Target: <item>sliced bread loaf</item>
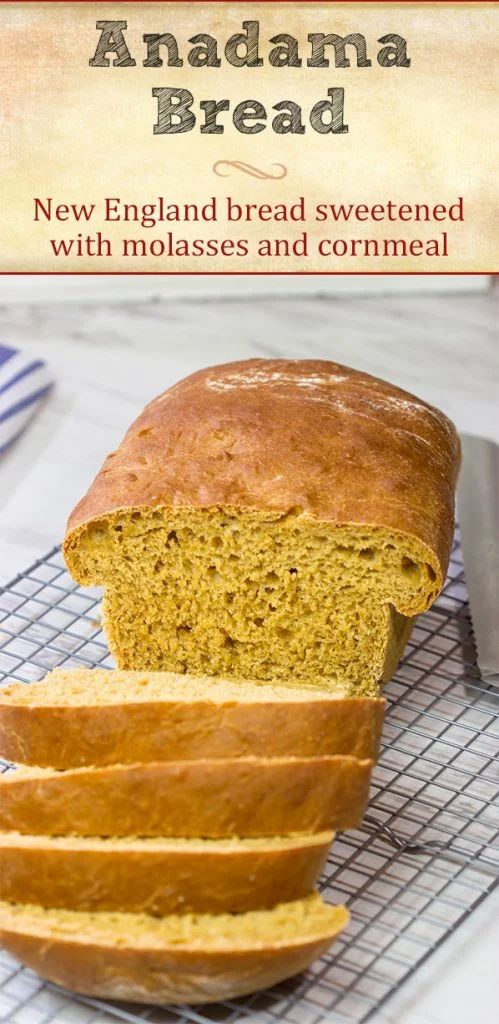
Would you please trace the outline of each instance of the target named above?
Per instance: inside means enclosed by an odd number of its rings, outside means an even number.
[[[340,691],[331,695],[314,689],[156,673],[78,669],[55,669],[44,681],[31,684],[13,684],[0,688],[0,755],[14,762],[56,768],[198,758],[312,756],[342,754],[377,760],[385,701],[377,699],[344,697]]]
[[[47,907],[89,911],[114,911],[143,912],[157,916],[183,912],[223,913],[270,908],[276,904],[300,899],[312,892],[324,865],[333,836],[331,832],[295,837],[273,837],[262,839],[233,839],[219,840],[148,838],[88,838],[0,833],[0,900],[12,903],[31,903]]]
[[[355,827],[359,825],[367,802],[372,762],[343,756],[312,758],[252,758],[182,761],[62,770],[23,768],[0,777],[0,829],[31,834],[113,836],[218,837],[285,835]]]
[[[104,586],[104,619],[109,644],[119,667],[279,681],[374,694],[399,660],[413,617],[428,608],[440,590],[446,573],[453,532],[454,493],[460,446],[454,427],[442,413],[393,385],[325,360],[255,360],[209,368],[187,378],[150,403],[106,462],[88,492],[70,517],[63,551],[70,571],[79,583]]]
[[[348,922],[349,916],[346,908],[326,906],[315,893],[303,900],[279,905],[271,910],[254,911],[241,915],[172,915],[163,918],[123,913],[89,913],[54,909],[48,910],[28,905],[0,904],[0,941],[11,954],[46,979],[82,994],[143,1003],[179,1003],[198,1004],[232,998],[270,987],[304,969],[331,944]]]

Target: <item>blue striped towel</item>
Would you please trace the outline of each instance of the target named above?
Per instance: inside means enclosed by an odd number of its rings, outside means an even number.
[[[42,360],[34,359],[12,348],[0,344],[0,454],[4,452],[21,433],[37,410],[41,402],[54,384],[47,366]]]

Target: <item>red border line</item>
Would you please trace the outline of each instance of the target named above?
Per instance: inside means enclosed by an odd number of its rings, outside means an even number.
[[[430,5],[435,7],[465,5],[474,8],[486,7],[493,8],[497,5],[497,0],[230,0],[232,4],[240,4],[249,5],[253,3],[283,4],[300,3],[302,7],[308,3],[316,6],[322,2],[326,6],[352,4],[363,6],[367,3],[375,4],[381,8],[391,4],[402,8],[410,3],[411,6]],[[0,0],[0,6],[20,6],[24,3],[49,3],[54,4],[59,3],[68,5],[79,3],[92,3],[101,5],[111,0]],[[228,0],[170,0],[170,5],[176,4],[189,3],[189,6],[194,7],[203,3],[216,4],[227,4]],[[119,0],[119,5],[133,3],[138,5],[143,0]],[[146,0],[150,3],[159,3],[164,7],[168,6],[169,0]]]
[[[499,277],[499,270],[461,271],[371,271],[231,271],[166,271],[154,270],[151,271],[0,271],[0,277],[53,276],[168,276],[176,277],[195,276],[243,276],[269,276],[273,277],[290,276],[336,277],[351,276],[433,276],[437,277],[456,276],[480,276]]]

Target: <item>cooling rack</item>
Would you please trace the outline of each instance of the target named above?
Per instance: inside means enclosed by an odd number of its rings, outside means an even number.
[[[482,682],[477,671],[459,543],[456,537],[447,585],[432,610],[420,617],[395,678],[386,689],[388,705],[380,762],[375,771],[369,811],[362,829],[339,835],[320,884],[327,901],[348,903],[353,922],[330,951],[301,976],[262,994],[203,1007],[146,1007],[73,996],[44,982],[0,951],[0,1020],[31,1024],[111,1024],[119,1019],[135,1024],[148,1020],[152,1024],[320,1024],[363,1024],[418,967],[432,954],[499,882],[499,783],[498,779],[499,693]],[[99,624],[99,592],[77,587],[66,573],[59,549],[55,549],[10,583],[0,594],[0,682],[8,677],[30,683],[57,665],[112,665]]]

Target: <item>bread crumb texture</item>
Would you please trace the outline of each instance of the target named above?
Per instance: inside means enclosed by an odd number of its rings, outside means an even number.
[[[353,527],[330,531],[306,517],[294,514],[280,517],[254,512],[146,510],[116,513],[89,525],[80,536],[77,550],[69,560],[75,576],[105,587],[103,610],[107,640],[120,668],[191,673],[340,689],[342,693],[376,694],[402,612],[409,617],[429,605],[436,595],[437,569],[429,552],[420,543],[381,529],[363,531]]]
[[[334,832],[327,831],[320,833],[298,836],[279,836],[248,838],[232,837],[221,839],[186,838],[174,837],[125,837],[121,836],[99,837],[49,836],[28,835],[17,832],[0,832],[0,849],[10,849],[57,850],[117,853],[174,853],[183,856],[197,854],[238,855],[243,853],[284,851],[307,847],[329,847],[334,840]]]
[[[167,672],[124,671],[94,668],[89,669],[76,666],[70,669],[55,668],[43,680],[28,684],[13,682],[0,686],[0,705],[44,707],[80,707],[145,703],[190,704],[197,701],[211,705],[262,703],[279,705],[281,701],[309,703],[322,701],[326,698],[318,689],[308,686],[290,688],[286,684],[274,685],[239,679],[237,681],[205,676],[188,676]],[[339,687],[326,697],[328,701],[340,701],[345,694]]]
[[[117,452],[110,454],[89,492],[70,517],[64,550],[68,566],[77,582],[104,586],[104,623],[111,651],[121,669],[160,670],[321,687],[359,694],[376,694],[381,679],[390,675],[402,651],[413,616],[426,609],[438,594],[446,572],[453,529],[454,488],[460,448],[455,429],[442,413],[391,385],[332,363],[318,361],[252,360],[204,370],[177,384],[151,403],[130,429]]]
[[[315,892],[304,899],[278,905],[270,910],[252,911],[243,915],[221,914],[174,914],[161,918],[144,914],[110,913],[93,913],[64,910],[44,909],[38,906],[0,903],[0,929],[8,923],[10,928],[49,938],[73,938],[82,943],[95,943],[102,946],[159,949],[169,946],[183,946],[203,950],[207,944],[211,949],[245,950],[249,948],[285,945],[290,941],[316,937],[340,930],[349,921],[346,908],[327,906]]]
[[[7,950],[42,976],[58,984],[83,994],[143,1003],[170,1004],[200,1004],[232,998],[272,986],[307,968],[314,959],[323,954],[349,921],[348,911],[343,907],[326,906],[316,894],[304,899],[279,905],[273,909],[253,911],[242,914],[188,914],[154,918],[145,914],[84,912],[48,910],[28,905],[0,904],[0,939]]]

